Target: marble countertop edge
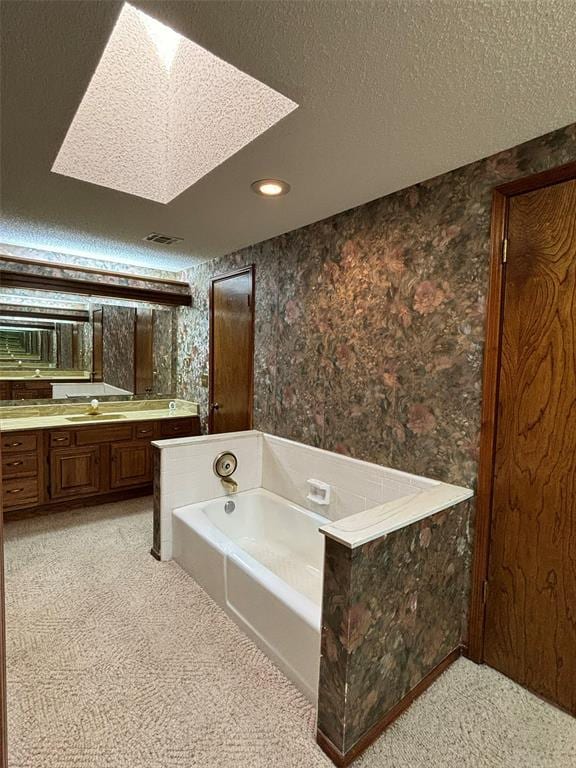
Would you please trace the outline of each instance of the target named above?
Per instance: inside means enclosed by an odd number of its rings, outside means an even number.
[[[0,432],[16,432],[41,429],[72,428],[82,428],[87,426],[116,424],[121,425],[136,421],[144,421],[191,417],[198,416],[198,405],[192,402],[176,400],[177,403],[183,403],[173,411],[167,408],[121,407],[127,403],[119,402],[117,407],[112,407],[112,403],[108,402],[102,405],[101,415],[98,419],[90,420],[88,414],[85,420],[69,420],[69,416],[82,416],[88,406],[84,404],[69,405],[69,413],[49,413],[44,416],[41,412],[42,408],[50,409],[61,408],[66,406],[42,406],[30,407],[31,411],[35,412],[21,417],[13,415],[5,418],[0,418]],[[115,418],[114,414],[122,414],[124,418]],[[110,418],[102,418],[106,413],[110,413]],[[138,403],[144,403],[147,401],[134,401]],[[24,408],[28,406],[14,406]]]

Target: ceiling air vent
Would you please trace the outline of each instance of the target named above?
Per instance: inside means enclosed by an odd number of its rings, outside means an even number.
[[[181,242],[184,238],[171,236],[155,232],[152,232],[142,239],[145,241],[154,242],[160,244],[167,245],[171,245],[178,242]]]

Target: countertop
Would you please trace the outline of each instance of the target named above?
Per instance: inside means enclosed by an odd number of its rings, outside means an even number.
[[[68,427],[73,428],[89,426],[96,424],[116,424],[121,425],[125,423],[196,416],[199,414],[198,404],[190,401],[174,400],[177,407],[172,411],[168,408],[169,400],[146,400],[142,401],[123,401],[102,403],[99,407],[99,418],[91,418],[87,413],[89,405],[84,403],[52,405],[14,406],[0,408],[0,431],[5,432]],[[66,416],[77,416],[86,414],[86,420],[78,421],[69,421]],[[114,418],[112,414],[122,414],[126,418]],[[103,418],[106,414],[110,414],[110,418]]]
[[[44,371],[38,376],[35,375],[33,370],[2,370],[0,373],[0,381],[32,381],[39,382],[62,381],[82,381],[90,382],[91,374],[85,371],[59,370],[54,368],[54,371]]]

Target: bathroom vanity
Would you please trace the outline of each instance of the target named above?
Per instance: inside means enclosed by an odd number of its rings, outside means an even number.
[[[51,372],[45,372],[40,376],[36,376],[31,372],[18,373],[8,371],[0,375],[0,400],[6,401],[49,399],[53,397],[53,383],[84,383],[90,381],[90,374],[83,371],[60,372],[56,370]]]
[[[175,400],[176,408],[170,409],[168,400],[104,402],[93,416],[87,413],[87,404],[43,405],[0,408],[2,479],[2,499],[5,518],[9,519],[38,512],[47,512],[149,494],[152,490],[152,440],[199,435],[200,427],[197,404]]]

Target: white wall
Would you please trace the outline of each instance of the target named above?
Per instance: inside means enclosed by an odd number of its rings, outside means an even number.
[[[161,532],[161,560],[169,560],[172,556],[172,511],[179,507],[222,496],[227,492],[221,481],[213,471],[213,462],[217,455],[224,451],[232,451],[236,456],[239,464],[233,476],[238,484],[238,492],[260,487],[262,483],[261,433],[256,431],[234,433],[158,441],[152,443],[161,449],[160,485],[161,491],[160,500],[161,514],[160,518]]]
[[[428,488],[434,481],[383,467],[274,436],[263,434],[262,439],[262,486],[267,489],[299,505],[319,513],[334,521],[413,493],[418,489]],[[331,488],[330,505],[322,506],[308,500],[309,487],[306,481],[311,478],[327,483]]]

